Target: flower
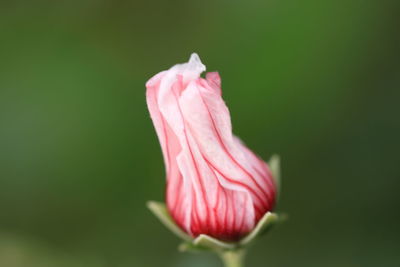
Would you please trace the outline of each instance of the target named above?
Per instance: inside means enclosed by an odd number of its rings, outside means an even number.
[[[218,72],[208,72],[205,79],[199,76],[206,69],[195,52],[187,63],[175,65],[168,70],[161,72],[150,79],[146,84],[147,90],[146,94],[148,107],[160,142],[166,167],[167,184],[166,189],[166,201],[168,210],[173,219],[180,228],[193,237],[204,234],[226,241],[236,241],[251,231],[266,212],[271,211],[274,207],[276,195],[276,186],[268,165],[244,145],[238,138],[233,135],[229,111],[224,102],[221,95],[221,81]]]

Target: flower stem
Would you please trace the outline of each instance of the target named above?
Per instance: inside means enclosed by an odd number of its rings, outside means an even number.
[[[245,252],[243,249],[240,249],[236,250],[230,250],[219,253],[219,255],[224,264],[225,267],[244,267],[244,260]]]

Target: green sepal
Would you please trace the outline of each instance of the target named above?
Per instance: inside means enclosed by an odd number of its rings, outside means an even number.
[[[208,235],[202,234],[195,238],[191,237],[178,227],[169,214],[167,209],[164,203],[152,201],[148,201],[147,206],[152,212],[167,228],[177,236],[184,241],[178,248],[181,251],[200,251],[209,250],[218,252],[238,249],[247,245],[256,239],[260,235],[268,230],[278,222],[283,220],[285,216],[279,216],[275,213],[267,212],[261,219],[250,233],[240,240],[236,242],[230,242],[222,241]]]
[[[214,251],[219,252],[217,251],[232,250],[236,248],[237,248],[238,243],[228,242],[222,241],[205,234],[201,234],[191,242],[184,242],[178,247],[179,251],[202,251],[206,250],[211,251],[209,250]]]
[[[246,236],[239,241],[240,246],[244,246],[250,243],[255,240],[255,238],[266,232],[268,230],[272,228],[279,220],[278,221],[279,217],[276,213],[267,212],[260,220],[257,224],[255,228]]]
[[[240,240],[236,242],[226,242],[204,234],[199,235],[197,238],[193,238],[182,230],[174,221],[170,215],[164,203],[152,201],[147,202],[147,206],[156,217],[172,232],[177,236],[184,241],[178,246],[179,251],[205,251],[203,250],[214,251],[220,253],[224,251],[231,251],[240,249],[252,242],[258,237],[273,227],[276,223],[284,221],[288,217],[284,214],[279,215],[268,211],[260,220],[252,231]],[[278,155],[273,155],[269,162],[269,166],[272,173],[274,181],[276,185],[278,194],[279,196],[280,184],[280,159]]]
[[[210,250],[218,252],[222,251],[231,250],[235,250],[246,246],[268,230],[272,228],[272,226],[281,221],[286,216],[279,216],[275,213],[267,212],[257,224],[255,228],[247,235],[243,238],[237,242],[225,242],[204,234],[200,235],[191,242],[185,242],[180,245],[179,248],[180,251],[193,251]],[[282,219],[279,218],[282,217]]]
[[[268,164],[272,173],[274,181],[276,185],[278,195],[279,197],[281,182],[281,174],[280,163],[280,159],[279,155],[274,154],[270,159]]]
[[[160,202],[152,201],[148,201],[147,206],[150,210],[161,222],[163,224],[172,232],[181,239],[182,239],[188,242],[192,242],[193,238],[180,229],[173,220],[168,211],[165,204]]]

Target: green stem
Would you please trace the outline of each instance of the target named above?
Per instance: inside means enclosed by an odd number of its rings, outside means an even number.
[[[245,252],[243,249],[240,249],[236,250],[232,250],[224,251],[218,254],[223,262],[225,267],[244,267],[244,260]]]

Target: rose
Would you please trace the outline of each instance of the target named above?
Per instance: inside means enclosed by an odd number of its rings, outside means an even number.
[[[268,165],[252,152],[236,137],[232,133],[230,114],[221,96],[221,81],[218,72],[206,73],[206,80],[199,76],[205,69],[197,54],[192,54],[188,63],[175,65],[171,68],[156,75],[146,83],[147,90],[146,94],[148,107],[160,142],[166,167],[167,178],[166,201],[169,213],[180,228],[193,237],[204,234],[214,237],[220,240],[233,241],[238,240],[252,230],[263,215],[274,207],[276,194],[276,186]]]

